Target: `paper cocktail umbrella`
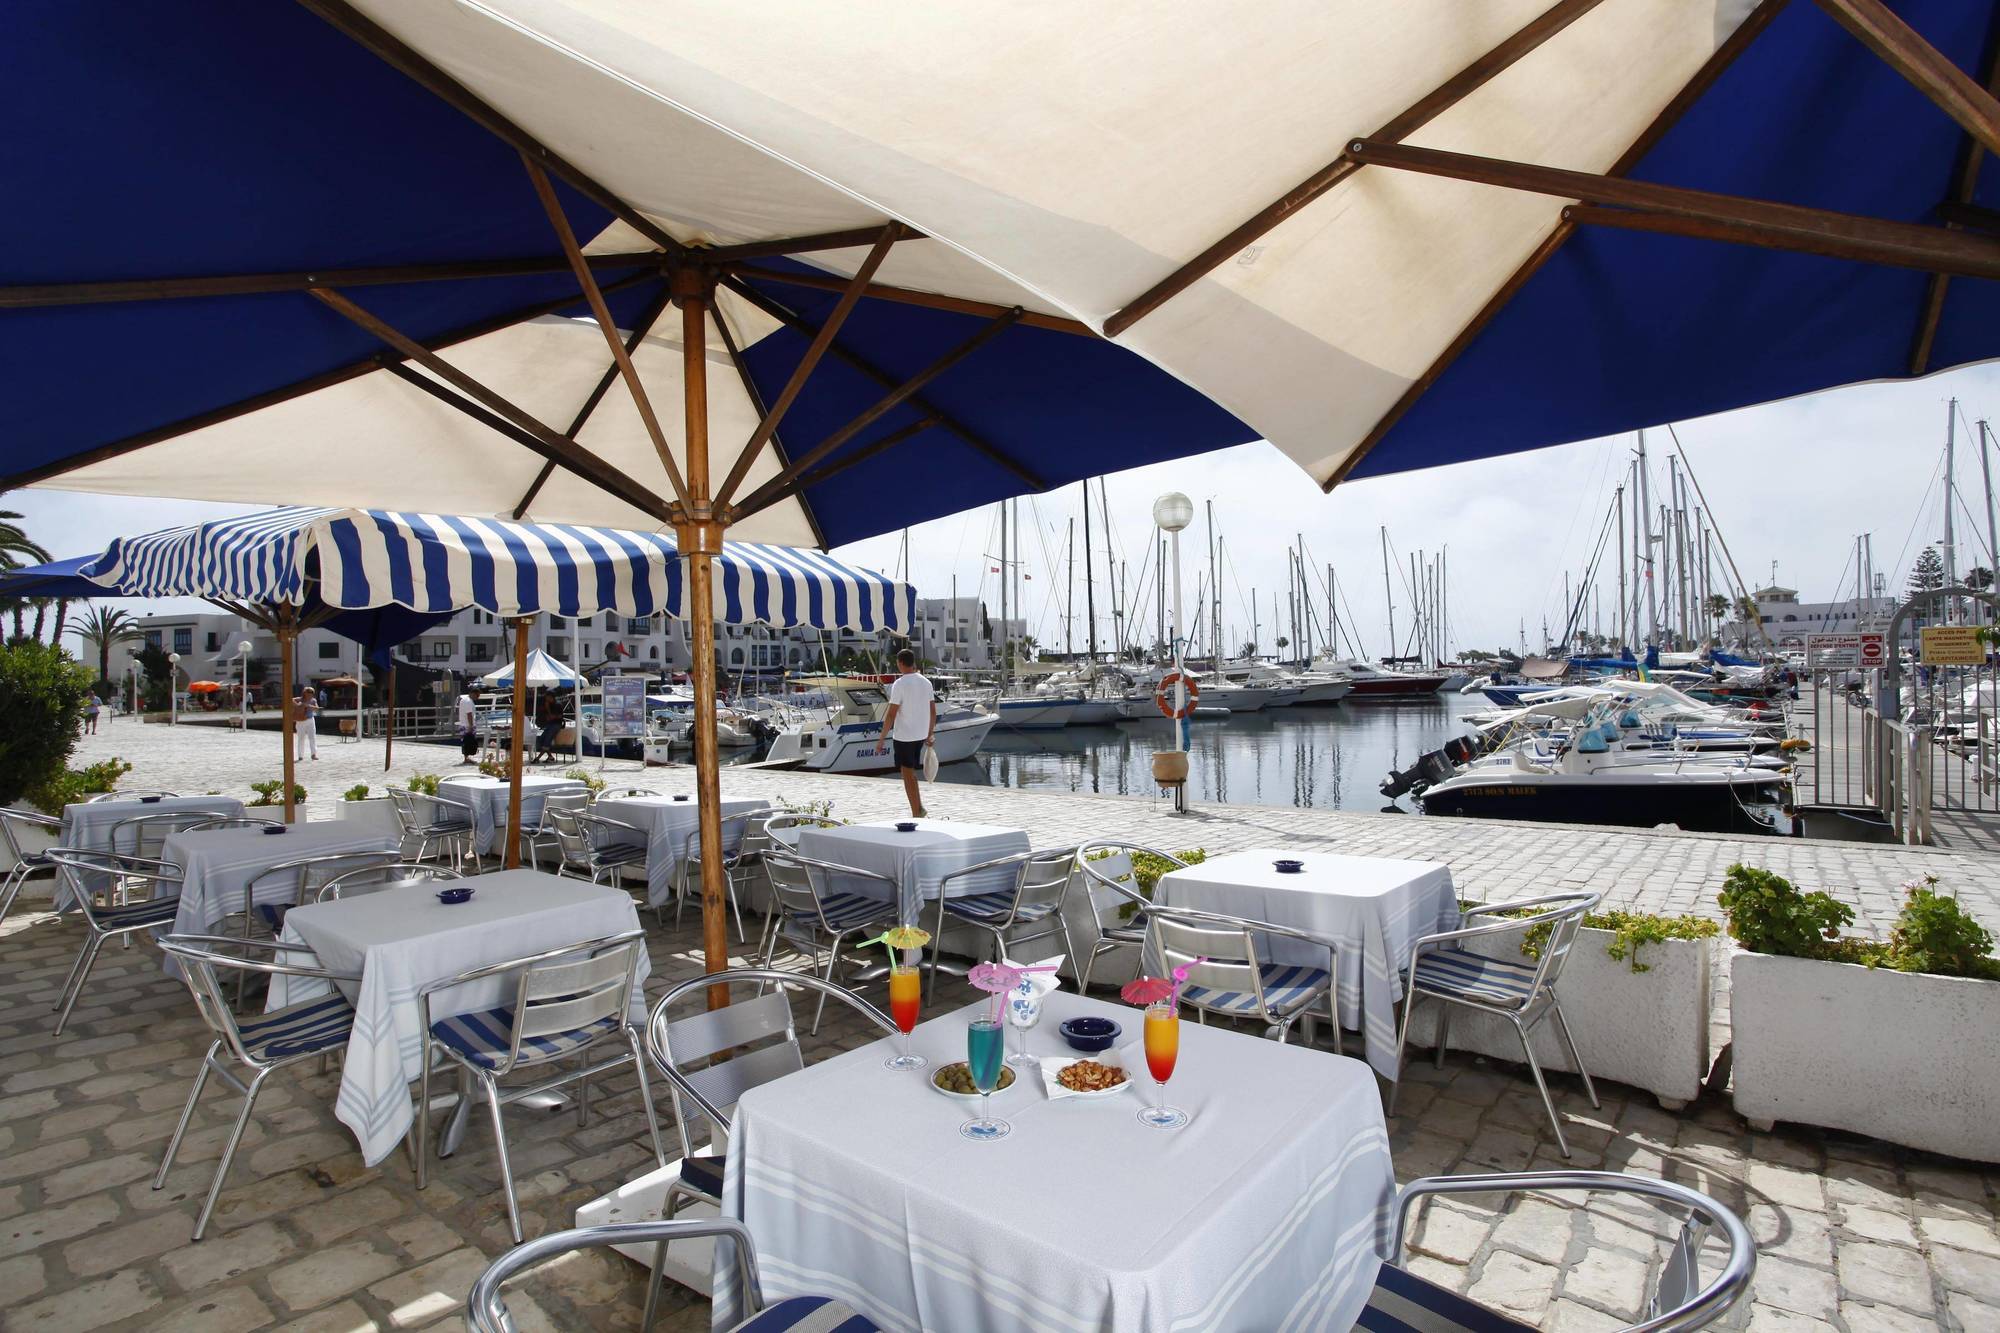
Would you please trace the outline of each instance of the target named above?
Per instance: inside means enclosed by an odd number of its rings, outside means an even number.
[[[920,949],[931,941],[930,933],[917,926],[900,925],[890,928],[879,935],[859,942],[855,947],[862,948],[878,943],[882,943],[889,954],[889,962],[892,970],[898,965],[897,950],[908,949]]]

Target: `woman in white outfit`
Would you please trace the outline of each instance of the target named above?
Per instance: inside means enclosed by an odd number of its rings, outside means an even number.
[[[319,700],[316,690],[308,684],[302,686],[298,698],[298,714],[295,724],[295,761],[306,759],[308,751],[312,760],[316,761],[319,757],[317,751],[317,713],[319,709]]]

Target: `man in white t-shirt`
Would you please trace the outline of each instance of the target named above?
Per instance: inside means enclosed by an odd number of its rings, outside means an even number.
[[[897,655],[898,677],[889,688],[889,706],[884,718],[883,747],[892,749],[895,763],[900,772],[913,817],[921,818],[926,815],[919,792],[919,771],[922,767],[924,749],[933,739],[936,721],[936,695],[931,682],[917,670],[917,657],[911,648],[903,648]]]

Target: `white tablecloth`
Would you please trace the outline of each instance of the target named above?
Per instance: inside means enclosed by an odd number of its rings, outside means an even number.
[[[639,928],[638,913],[623,890],[528,870],[512,870],[462,880],[477,891],[471,902],[450,906],[438,902],[434,885],[417,885],[299,908],[287,915],[282,938],[309,945],[328,970],[362,977],[353,1001],[358,1018],[346,1050],[336,1108],[337,1118],[355,1133],[367,1164],[377,1164],[397,1149],[412,1122],[413,1103],[408,1082],[420,1076],[424,1050],[416,995],[421,986],[474,968]],[[500,976],[433,997],[433,1019],[507,1003],[511,981]],[[268,1006],[275,1009],[325,991],[323,982],[278,978]],[[630,1020],[642,1025],[646,1014],[642,989],[635,985]],[[639,981],[650,969],[642,956]]]
[[[446,777],[440,784],[440,794],[468,804],[472,807],[475,849],[482,857],[495,851],[498,830],[507,827],[509,784],[504,780],[482,775]],[[584,784],[577,780],[561,777],[526,775],[521,779],[523,825],[532,825],[539,817],[543,799],[554,791],[585,791]]]
[[[1373,1287],[1395,1187],[1378,1086],[1363,1063],[1182,1020],[1180,1060],[1166,1099],[1193,1116],[1187,1128],[1161,1132],[1136,1119],[1153,1086],[1144,1071],[1138,1010],[1055,992],[1029,1042],[1031,1053],[1070,1055],[1055,1027],[1076,1013],[1104,1013],[1123,1025],[1120,1058],[1137,1076],[1132,1091],[1102,1100],[1049,1102],[1036,1082],[1021,1081],[992,1099],[992,1111],[1012,1124],[1011,1136],[993,1143],[968,1142],[957,1130],[977,1107],[932,1092],[927,1071],[901,1075],[881,1068],[890,1044],[879,1041],[748,1092],[737,1106],[727,1161],[723,1208],[754,1233],[765,1299],[815,1292],[839,1297],[887,1330],[1060,1330],[1064,1333],[1348,1329]],[[918,1026],[912,1044],[937,1066],[965,1055],[965,1027],[977,1005]],[[736,1293],[718,1265],[715,1328],[730,1326]]]
[[[339,819],[286,825],[284,834],[269,834],[257,829],[224,829],[177,833],[167,838],[162,857],[184,868],[174,929],[182,933],[209,933],[228,914],[243,911],[243,890],[258,873],[278,863],[314,856],[397,850],[398,838]],[[259,902],[290,901],[297,890],[296,877],[285,875],[259,887]]]
[[[1215,858],[1160,877],[1154,902],[1252,918],[1307,931],[1337,943],[1342,1026],[1362,1030],[1370,1064],[1387,1079],[1398,1077],[1394,1007],[1402,992],[1401,976],[1417,937],[1458,926],[1459,914],[1449,866],[1438,863],[1258,848]],[[1270,941],[1270,962],[1324,966],[1324,952],[1301,942],[1275,938]],[[1272,864],[1282,857],[1304,862],[1302,872],[1281,875]]]
[[[121,822],[150,815],[192,812],[212,812],[218,817],[241,817],[244,808],[242,800],[221,796],[185,796],[165,798],[149,803],[134,798],[71,804],[65,807],[56,846],[70,849],[111,852],[112,829]],[[62,911],[72,904],[66,877],[59,875],[55,890],[55,907]]]
[[[645,833],[647,849],[648,903],[657,906],[669,898],[688,837],[697,831],[699,804],[692,798],[679,802],[665,795],[640,798],[622,798],[597,801],[591,812],[640,828]],[[724,798],[721,803],[722,818],[768,810],[769,802],[760,798]]]
[[[804,857],[890,876],[899,887],[899,914],[904,923],[918,923],[923,901],[937,899],[943,875],[990,860],[1032,850],[1028,833],[1020,828],[924,819],[910,832],[897,831],[894,820],[801,830],[796,849]],[[952,898],[1012,888],[1015,870],[1005,866],[988,873],[956,880],[950,886]],[[879,882],[855,877],[826,886],[830,889],[880,897],[885,893]]]

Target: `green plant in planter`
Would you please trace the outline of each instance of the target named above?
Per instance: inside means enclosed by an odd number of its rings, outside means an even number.
[[[90,764],[82,769],[66,768],[25,793],[25,799],[44,812],[59,817],[65,806],[83,801],[90,796],[113,791],[118,781],[132,770],[132,765],[115,757],[110,759]]]
[[[593,798],[602,792],[608,785],[606,781],[598,777],[586,768],[580,766],[565,770],[563,777],[578,781],[584,784]]]
[[[348,789],[341,795],[344,801],[354,802],[365,801],[369,795],[369,786],[363,782]]]
[[[1615,961],[1629,961],[1631,972],[1642,973],[1650,970],[1650,965],[1640,961],[1639,954],[1642,945],[1663,943],[1672,940],[1691,940],[1715,937],[1720,933],[1720,925],[1714,921],[1689,915],[1669,917],[1648,913],[1614,911],[1585,914],[1582,927],[1612,932],[1613,938],[1606,944],[1606,953]],[[1543,924],[1529,931],[1522,941],[1521,952],[1530,959],[1538,959],[1551,929]],[[1520,915],[1534,915],[1531,908]]]
[[[280,779],[250,784],[252,790],[257,793],[257,798],[247,804],[252,807],[268,807],[282,804],[283,781]],[[307,795],[306,789],[295,782],[292,787],[292,797],[294,804],[304,803]]]
[[[1147,851],[1136,851],[1132,857],[1135,887],[1142,896],[1150,901],[1161,876],[1178,867],[1165,857]],[[1186,865],[1198,864],[1206,860],[1205,848],[1182,849],[1172,855]],[[1137,905],[1128,902],[1120,910],[1120,920],[1128,920],[1137,914]],[[1102,860],[1116,853],[1108,849],[1090,857],[1091,860]]]
[[[440,775],[428,773],[414,773],[408,780],[407,789],[416,794],[435,797],[438,793],[441,779]]]
[[[831,817],[834,804],[830,798],[795,803],[780,796],[775,803],[778,812],[816,821],[818,827],[835,827],[837,822]]]
[[[1947,976],[2000,979],[2000,959],[1993,958],[1993,936],[1965,912],[1954,897],[1936,893],[1937,876],[1928,875],[1905,883],[1906,900],[1888,940],[1885,961],[1897,970]]]
[[[1787,880],[1770,871],[1737,863],[1729,868],[1717,900],[1726,913],[1730,935],[1747,950],[1773,955],[1840,961],[1855,961],[1839,932],[1853,921],[1853,910],[1823,891],[1801,892]]]

